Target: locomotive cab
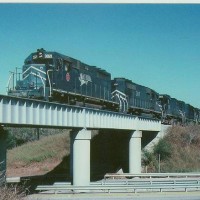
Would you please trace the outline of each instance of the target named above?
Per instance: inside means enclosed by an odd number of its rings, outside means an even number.
[[[27,65],[24,65],[22,71],[21,77],[20,79],[18,75],[18,80],[16,80],[16,86],[8,89],[8,95],[26,97],[33,98],[37,98],[41,99],[46,96],[45,95],[46,77],[46,66],[42,64],[31,64]]]
[[[26,98],[47,99],[49,95],[49,90],[45,88],[49,86],[48,75],[49,70],[52,68],[53,64],[52,56],[48,56],[43,49],[38,49],[36,53],[33,53],[26,59],[22,68],[22,72],[20,73],[16,72],[12,72],[8,83],[8,95],[15,96],[26,97]]]

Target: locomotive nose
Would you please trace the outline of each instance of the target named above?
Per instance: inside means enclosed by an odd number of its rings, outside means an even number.
[[[22,75],[23,79],[23,80],[26,84],[27,88],[32,89],[37,89],[44,85],[46,80],[46,72],[45,65],[35,64],[33,65],[25,65],[24,67],[24,71]]]
[[[23,66],[22,75],[22,80],[18,80],[16,84],[15,88],[9,90],[8,93],[8,94],[16,96],[28,97],[37,98],[43,98],[45,94],[46,78],[46,66],[43,64],[29,64]]]

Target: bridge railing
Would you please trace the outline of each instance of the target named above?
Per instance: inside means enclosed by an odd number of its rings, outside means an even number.
[[[52,102],[40,101],[39,100],[27,99],[15,97],[0,95],[0,124],[15,125],[35,126],[58,127],[63,127],[61,128],[70,127],[94,129],[112,129],[135,130],[141,130],[160,131],[161,127],[161,124],[159,120],[150,119],[131,115],[103,110],[82,107],[74,106]]]

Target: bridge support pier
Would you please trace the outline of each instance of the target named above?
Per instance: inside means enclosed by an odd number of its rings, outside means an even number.
[[[72,183],[73,185],[82,186],[86,186],[90,184],[90,145],[91,135],[91,131],[83,129],[81,130],[72,130],[71,134],[71,138],[70,146],[71,144],[70,150],[71,148],[70,156],[71,154],[70,165],[71,169],[72,169],[70,173],[73,175],[73,179]]]
[[[142,131],[139,131],[137,130],[132,133],[129,141],[129,173],[135,173],[133,174],[140,173],[141,173],[141,143]]]
[[[7,135],[5,130],[4,130],[2,126],[0,126],[0,186],[6,182],[6,147],[7,149],[6,140],[6,135]]]

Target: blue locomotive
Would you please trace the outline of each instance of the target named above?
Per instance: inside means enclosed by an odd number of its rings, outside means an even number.
[[[52,101],[75,105],[92,107],[137,115],[147,116],[158,119],[161,119],[163,123],[183,123],[192,121],[198,123],[200,120],[200,110],[167,95],[162,95],[148,87],[142,86],[124,78],[117,78],[111,79],[111,74],[104,70],[95,66],[88,65],[78,60],[56,52],[46,51],[42,48],[31,54],[26,58],[21,73],[13,72],[10,77],[8,87],[8,95]]]
[[[162,114],[162,118],[164,123],[170,124],[175,123],[180,123],[184,124],[190,122],[199,123],[200,121],[200,110],[199,108],[195,108],[189,104],[186,104],[185,102],[172,98],[168,95],[164,94],[160,94],[159,96],[160,102],[162,109],[161,108]]]
[[[9,95],[31,98],[40,99],[51,101],[56,101],[65,103],[69,104],[86,105],[94,105],[98,107],[107,109],[116,110],[119,105],[111,100],[111,74],[97,67],[88,65],[70,57],[61,54],[56,52],[45,51],[44,49],[38,49],[37,52],[30,54],[25,60],[22,70],[21,80],[16,80],[16,86],[12,87],[9,87],[8,94]],[[17,75],[16,77],[21,77]]]
[[[112,93],[114,96],[114,100],[115,102],[119,102],[120,108],[120,110],[126,111],[131,114],[141,115],[141,114],[145,115],[149,116],[148,115],[152,116],[156,118],[160,118],[161,116],[161,112],[158,99],[159,99],[159,94],[153,90],[144,86],[134,83],[130,80],[123,78],[114,78],[114,80],[112,80]]]

